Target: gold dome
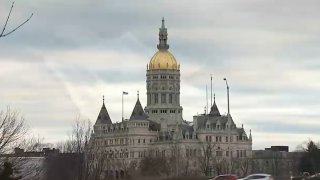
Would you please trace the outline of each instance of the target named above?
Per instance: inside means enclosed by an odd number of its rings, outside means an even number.
[[[174,56],[167,50],[159,50],[159,51],[155,53],[153,57],[151,59],[149,65],[149,69],[179,69],[178,64]]]

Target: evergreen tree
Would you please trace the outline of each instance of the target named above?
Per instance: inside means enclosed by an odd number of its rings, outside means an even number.
[[[8,162],[4,162],[3,169],[0,175],[0,179],[3,180],[14,180],[14,178],[12,178],[13,171],[12,164]]]
[[[312,141],[309,141],[309,142],[306,149],[305,150],[306,153],[301,157],[299,166],[299,170],[302,172],[309,172],[310,174],[319,173],[320,171],[320,150],[318,146]]]

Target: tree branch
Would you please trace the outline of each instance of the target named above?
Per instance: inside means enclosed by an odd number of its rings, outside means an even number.
[[[4,37],[12,33],[18,29],[26,23],[32,18],[33,14],[33,12],[30,16],[30,17],[18,26],[12,30],[7,33],[4,33],[5,30],[7,26],[9,19],[11,15],[12,10],[14,5],[14,2],[13,2],[11,7],[7,18],[4,26],[2,31],[0,35],[0,39],[2,37]]]
[[[6,20],[6,22],[0,35],[1,38],[3,34],[7,25],[9,19],[13,8],[14,2],[13,2],[9,12],[8,16]]]

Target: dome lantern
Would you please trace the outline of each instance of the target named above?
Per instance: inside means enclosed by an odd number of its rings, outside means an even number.
[[[173,69],[178,70],[179,68],[179,66],[174,56],[168,51],[169,47],[169,46],[167,43],[167,39],[168,34],[167,32],[167,28],[165,28],[165,21],[163,17],[162,20],[162,24],[160,29],[159,27],[159,43],[157,46],[157,47],[159,51],[154,54],[149,63],[148,69],[150,70],[155,69]]]

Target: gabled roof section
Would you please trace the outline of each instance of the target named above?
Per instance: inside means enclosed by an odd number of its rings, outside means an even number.
[[[138,98],[132,113],[129,120],[131,121],[132,120],[147,120],[148,116],[147,115],[144,111],[141,105],[139,98]]]
[[[102,106],[96,122],[96,124],[112,124],[112,122],[107,110],[105,106],[104,102],[103,100],[103,104]]]
[[[214,103],[211,108],[209,115],[212,116],[221,116],[221,115],[215,102]]]

